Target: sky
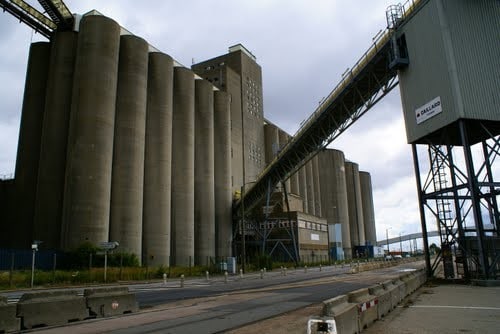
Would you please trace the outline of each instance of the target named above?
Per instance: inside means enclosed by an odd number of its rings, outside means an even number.
[[[112,18],[129,31],[145,39],[159,50],[168,54],[185,66],[227,53],[228,47],[240,42],[255,55],[263,73],[264,107],[265,117],[289,133],[295,133],[301,122],[313,112],[322,98],[328,95],[340,80],[343,72],[354,64],[371,45],[373,36],[386,27],[385,11],[387,7],[399,2],[395,0],[314,0],[188,0],[138,1],[124,0],[90,1],[64,0],[71,12],[82,13],[95,9]],[[392,237],[421,231],[411,149],[406,138],[399,88],[395,89],[329,146],[344,151],[346,158],[359,164],[360,169],[371,173],[373,186],[377,239],[386,239],[386,232]],[[0,77],[2,84],[0,94],[0,177],[14,174],[23,89],[30,42],[45,39],[7,13],[0,13]],[[37,1],[27,1],[36,7]]]

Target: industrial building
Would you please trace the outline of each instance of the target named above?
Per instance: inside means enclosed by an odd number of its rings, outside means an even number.
[[[302,165],[277,188],[269,189],[269,199],[254,209],[252,217],[239,228],[232,215],[233,200],[242,194],[293,137],[264,118],[262,73],[254,55],[240,44],[230,47],[228,53],[186,68],[139,37],[133,35],[111,19],[92,11],[79,18],[73,31],[57,31],[49,41],[31,44],[26,80],[15,179],[0,181],[0,197],[5,218],[1,221],[0,248],[29,248],[33,240],[43,240],[42,248],[70,250],[84,243],[119,242],[121,251],[136,254],[143,263],[150,265],[180,265],[205,264],[209,258],[241,255],[242,239],[254,250],[262,249],[266,252],[281,257],[288,253],[293,260],[333,257],[352,258],[354,246],[375,244],[375,223],[370,174],[359,171],[357,164],[345,160],[343,152],[326,148]]]

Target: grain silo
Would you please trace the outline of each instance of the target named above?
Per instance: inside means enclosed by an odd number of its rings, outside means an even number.
[[[69,120],[70,116],[73,80],[74,68],[78,36],[76,32],[58,32],[53,36],[46,94],[42,137],[40,145],[40,156],[36,197],[33,239],[43,241],[45,249],[59,249],[61,245],[60,235],[61,231],[62,207],[63,200]]]
[[[50,58],[50,44],[46,42],[31,43],[29,54],[28,63],[22,109],[21,122],[18,145],[14,185],[15,206],[14,211],[14,222],[21,233],[14,233],[11,237],[12,245],[20,245],[24,248],[29,248],[32,241],[33,223],[40,152],[40,144],[42,133],[46,88]]]
[[[173,102],[172,159],[172,254],[175,265],[186,266],[193,264],[194,256],[194,180],[195,174],[194,170],[195,120],[195,82],[194,73],[186,68],[174,67]]]
[[[230,99],[228,93],[221,91],[214,91],[214,98],[214,168],[215,190],[214,188],[215,208],[216,253],[217,257],[226,257],[231,255],[232,239],[232,200],[231,177],[231,129],[230,106]]]
[[[63,210],[62,237],[64,248],[74,248],[87,241],[96,244],[108,240],[110,207],[111,182],[115,112],[120,36],[120,26],[114,21],[104,16],[88,15],[81,18],[76,57],[66,165],[66,174]]]
[[[363,219],[365,231],[365,239],[367,244],[372,245],[376,245],[377,238],[376,237],[376,231],[375,218],[372,187],[371,176],[369,172],[360,171],[359,173],[361,192],[362,205],[363,213]]]
[[[315,201],[314,184],[313,169],[312,160],[310,160],[304,165],[305,169],[307,197],[307,209],[306,213],[313,215],[315,214]]]
[[[351,247],[353,250],[355,246],[365,245],[365,238],[362,206],[361,193],[361,189],[359,177],[359,165],[349,161],[345,161],[345,171],[348,201],[349,223],[351,242]]]
[[[110,240],[119,242],[121,251],[134,254],[141,260],[142,248],[143,195],[144,175],[144,158],[146,119],[148,68],[148,44],[141,38],[131,35],[122,35],[120,39],[120,47],[115,122],[112,177],[110,222]],[[148,259],[142,259],[147,263]]]
[[[148,257],[149,265],[169,265],[171,252],[171,180],[172,146],[173,74],[173,59],[168,55],[158,52],[151,52],[149,55],[147,108],[145,146],[144,179],[143,237],[143,253]]]
[[[352,253],[350,237],[349,218],[348,200],[346,183],[345,160],[343,152],[338,150],[326,149],[318,154],[321,186],[321,198],[322,212],[329,226],[330,248],[342,248],[344,258],[350,258]],[[335,231],[339,231],[336,225],[340,225],[341,235],[335,235]],[[340,238],[340,245],[337,243]],[[336,255],[340,255],[338,251]]]
[[[321,186],[319,168],[318,156],[316,155],[311,159],[312,163],[313,180],[314,188],[314,214],[318,217],[322,217],[321,198],[322,194],[321,190]]]
[[[214,188],[214,106],[213,85],[205,80],[195,80],[195,158],[194,201],[195,263],[199,265],[209,265],[209,258],[215,257],[215,211]]]

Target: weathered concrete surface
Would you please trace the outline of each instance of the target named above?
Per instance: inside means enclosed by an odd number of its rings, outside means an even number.
[[[136,312],[138,311],[138,304],[136,300],[135,294],[129,292],[127,287],[114,287],[110,288],[84,289],[84,295],[86,299],[86,304],[89,309],[90,316],[95,317],[106,317]]]
[[[17,316],[22,318],[22,327],[27,329],[44,326],[62,325],[71,322],[81,320],[88,318],[89,313],[85,303],[85,299],[81,296],[78,296],[76,290],[69,290],[67,291],[44,292],[32,293],[27,293],[22,296],[17,305]]]
[[[120,48],[115,121],[110,214],[110,241],[119,241],[121,251],[137,255],[140,263],[142,250],[144,162],[148,69],[148,45],[146,41],[136,36],[124,35],[120,39]]]
[[[173,81],[173,59],[168,55],[157,52],[149,53],[148,76],[148,85],[145,146],[144,175],[143,241],[143,254],[148,255],[148,265],[155,266],[168,266],[170,258],[171,218],[171,177],[172,143]]]
[[[417,333],[492,333],[497,333],[500,326],[500,307],[497,303],[500,299],[500,287],[482,287],[459,285],[443,285],[437,286],[428,284],[406,299],[403,307],[399,307],[382,320],[377,322],[363,332],[369,334],[380,334],[385,333],[389,334],[402,333],[406,334]]]
[[[20,330],[20,319],[16,317],[16,305],[12,304],[8,305],[7,302],[7,298],[0,296],[0,333],[16,332]]]
[[[75,67],[70,121],[69,126],[62,228],[61,239],[65,249],[77,248],[82,242],[100,243],[109,239],[109,226],[113,148],[117,81],[120,37],[120,26],[114,21],[103,16],[89,15],[81,19]]]

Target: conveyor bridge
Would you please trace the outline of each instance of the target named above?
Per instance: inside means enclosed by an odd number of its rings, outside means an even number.
[[[259,175],[256,182],[245,191],[240,199],[234,206],[234,212],[240,215],[240,211],[247,213],[265,198],[268,191],[280,182],[287,179],[309,160],[329,144],[393,89],[398,84],[397,75],[397,69],[408,64],[407,58],[400,54],[396,37],[397,28],[409,19],[427,1],[421,0],[411,0],[404,5],[390,6],[387,12],[388,28],[376,36],[372,45],[356,63],[353,67],[344,73],[342,79],[327,97],[323,101],[274,159]],[[240,210],[242,203],[245,210]]]

